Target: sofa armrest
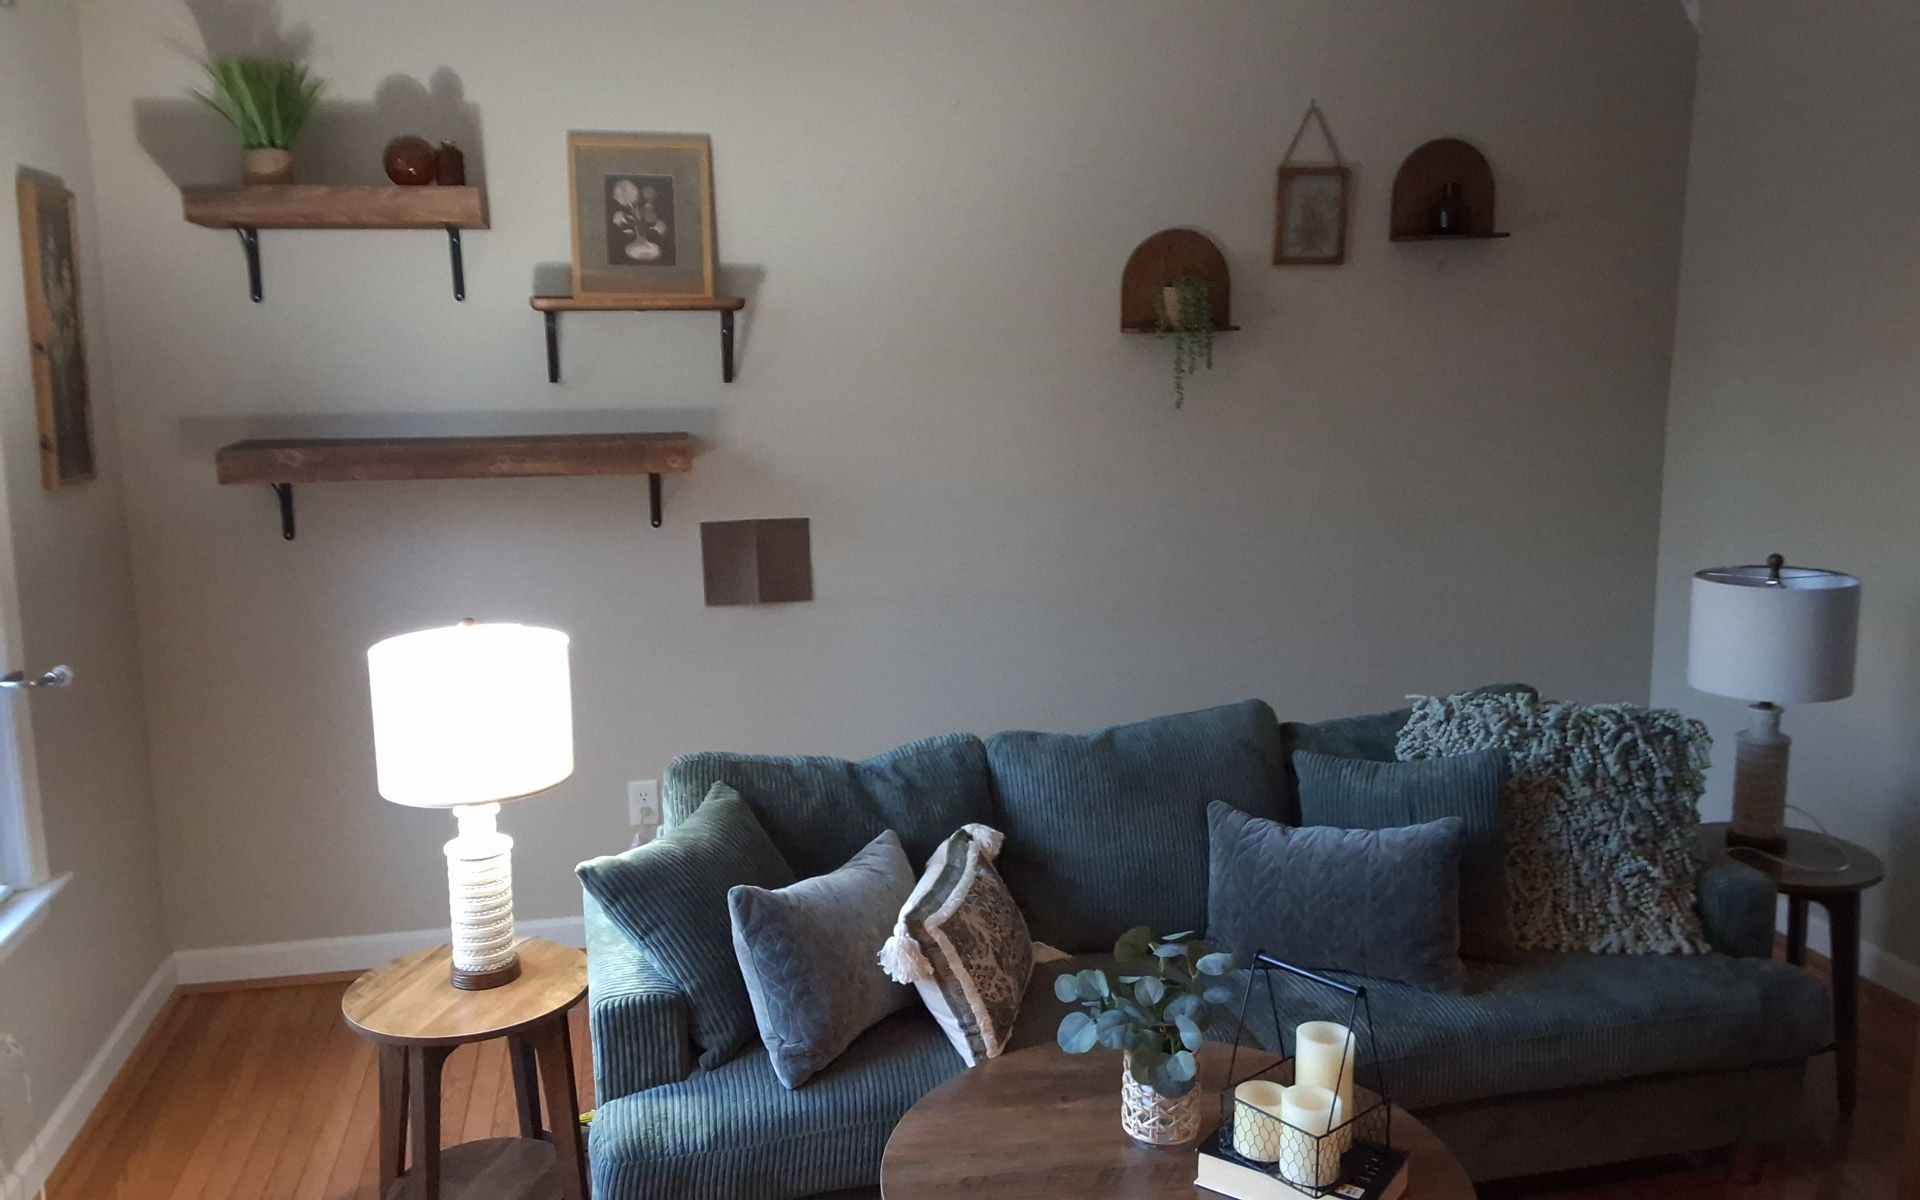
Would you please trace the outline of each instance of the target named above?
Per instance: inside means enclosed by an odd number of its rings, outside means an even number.
[[[1773,951],[1776,927],[1776,888],[1763,872],[1740,862],[1723,859],[1702,862],[1698,880],[1696,908],[1709,944],[1720,953],[1738,957],[1771,958]]]
[[[652,1087],[681,1080],[692,1073],[696,1059],[690,1036],[690,1010],[688,998],[642,955],[641,951],[609,918],[591,895],[584,895],[585,927],[588,958],[589,1019],[597,1101],[602,1103]]]

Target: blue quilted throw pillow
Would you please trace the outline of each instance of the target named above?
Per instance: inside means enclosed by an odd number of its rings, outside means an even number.
[[[875,960],[914,884],[914,874],[896,832],[882,832],[838,870],[777,889],[738,884],[727,893],[734,945],[760,1032],[777,1077],[789,1089],[796,1088],[840,1055],[861,1033],[914,1000],[913,988],[889,980]]]
[[[1296,828],[1249,815],[1217,801],[1209,805],[1210,864],[1207,938],[1245,960],[1260,952],[1302,968],[1353,973],[1438,990],[1459,990],[1465,974],[1460,956],[1458,895],[1463,822],[1457,817],[1385,830],[1347,830],[1328,827]]]

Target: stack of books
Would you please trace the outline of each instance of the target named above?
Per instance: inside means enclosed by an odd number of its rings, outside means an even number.
[[[1340,1181],[1326,1189],[1307,1189],[1290,1183],[1278,1175],[1250,1164],[1224,1144],[1218,1132],[1199,1147],[1197,1186],[1239,1200],[1297,1200],[1302,1196],[1337,1197],[1341,1200],[1398,1200],[1407,1187],[1408,1152],[1368,1141],[1357,1142],[1342,1158]]]

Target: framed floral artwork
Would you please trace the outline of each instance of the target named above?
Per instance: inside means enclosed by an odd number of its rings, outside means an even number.
[[[572,236],[572,277],[575,296],[713,298],[717,264],[710,138],[702,135],[573,132],[568,137]]]
[[[75,197],[54,178],[23,170],[16,181],[28,328],[31,348],[43,487],[54,489],[91,480],[95,475],[88,374],[81,321]]]

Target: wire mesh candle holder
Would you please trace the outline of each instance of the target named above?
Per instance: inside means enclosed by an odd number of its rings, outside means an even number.
[[[1366,990],[1257,953],[1241,1006],[1226,1088],[1220,1093],[1221,1125],[1212,1154],[1276,1178],[1306,1196],[1343,1196],[1342,1184],[1391,1149],[1391,1103],[1381,1070]],[[1294,1025],[1284,1024],[1273,977],[1279,972],[1343,998],[1347,1021],[1307,1020]],[[1284,1045],[1291,1040],[1293,1051],[1267,1066],[1241,1073],[1240,1051],[1247,1038],[1246,1018],[1257,981],[1264,982],[1273,1025]],[[1302,1074],[1328,1084],[1301,1081]]]

